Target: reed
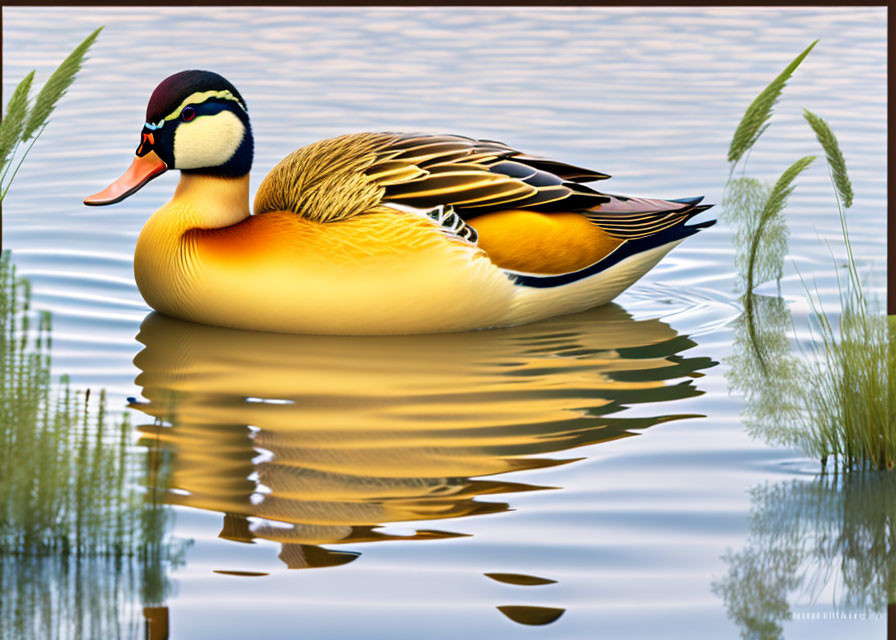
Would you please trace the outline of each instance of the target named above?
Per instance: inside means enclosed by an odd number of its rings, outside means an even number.
[[[759,391],[747,391],[748,408],[764,417],[758,421],[779,426],[754,430],[766,433],[770,441],[800,445],[808,455],[820,459],[824,467],[832,457],[838,469],[872,468],[893,469],[896,462],[896,333],[877,303],[867,298],[850,242],[845,210],[852,205],[854,193],[836,136],[823,118],[805,109],[804,116],[824,151],[840,219],[846,257],[846,278],[838,278],[840,309],[839,318],[827,314],[818,294],[806,289],[812,313],[810,318],[811,342],[801,347],[803,357],[797,360],[778,347],[768,349],[769,336],[784,336],[782,331],[766,331],[761,324],[766,321],[756,310],[757,296],[752,292],[757,284],[782,275],[788,230],[783,213],[797,177],[813,162],[813,155],[799,159],[782,174],[773,188],[747,176],[728,180],[724,202],[727,219],[734,224],[737,248],[736,261],[745,291],[743,299],[745,333],[751,346],[751,357],[734,356],[729,363],[747,368],[731,375],[732,386]],[[784,82],[816,43],[812,44],[767,87],[748,109],[731,143],[738,159],[753,146],[763,129],[750,129],[748,123],[767,122]],[[756,398],[768,399],[769,409],[757,408]],[[776,388],[786,401],[774,402]],[[754,379],[749,386],[742,382],[747,378]]]
[[[65,376],[55,385],[50,376],[51,319],[48,313],[33,314],[28,281],[17,277],[8,251],[0,254],[0,464],[6,469],[0,492],[0,640],[34,640],[57,637],[107,638],[140,636],[134,601],[152,609],[164,603],[172,588],[168,569],[182,565],[191,541],[168,538],[171,510],[161,499],[169,476],[168,464],[150,451],[144,461],[133,447],[133,433],[127,415],[116,421],[110,420],[104,393],[74,392]],[[153,487],[145,494],[137,489],[138,485]]]
[[[772,220],[779,219],[783,222],[782,214],[788,198],[794,189],[793,180],[814,161],[815,156],[806,156],[793,163],[780,177],[770,192],[759,215],[755,232],[752,237],[748,252],[747,275],[746,284],[748,293],[754,290],[757,256],[760,245],[760,239],[764,237],[764,231]]]
[[[832,456],[836,467],[893,469],[896,458],[896,427],[890,417],[895,415],[891,379],[896,368],[896,334],[888,330],[887,318],[859,302],[851,288],[841,314],[838,333],[824,311],[817,307],[817,301],[812,302],[818,327],[804,370],[806,411],[803,415],[801,445],[811,455],[820,459],[824,466]]]
[[[806,288],[814,322],[810,328],[814,340],[803,349],[807,354],[802,374],[804,381],[804,397],[807,411],[802,415],[800,444],[811,455],[820,459],[824,466],[832,456],[836,467],[845,468],[867,467],[892,470],[896,461],[896,389],[896,333],[892,317],[888,320],[875,301],[869,301],[864,294],[862,282],[850,249],[846,266],[849,276],[846,283],[839,282],[840,314],[838,327],[823,308],[819,295]],[[849,247],[848,235],[844,229],[844,242]],[[845,227],[846,222],[841,209],[841,220]]]
[[[51,317],[45,312],[35,317],[30,308],[30,288],[26,281],[17,277],[8,252],[0,253],[0,358],[3,364],[0,379],[0,466],[7,471],[0,487],[0,553],[30,556],[139,556],[158,546],[165,529],[157,524],[158,517],[135,488],[139,465],[131,448],[132,431],[127,414],[117,421],[109,420],[104,390],[92,398],[89,390],[83,393],[73,391],[64,376],[57,388],[50,382]]]
[[[6,114],[0,122],[0,164],[5,170],[12,151],[21,138],[28,113],[28,97],[34,77],[36,71],[31,71],[17,86],[8,102]]]
[[[728,153],[728,158],[732,171],[744,154],[749,151],[769,125],[769,121],[773,112],[773,108],[792,74],[818,42],[817,39],[794,59],[753,101],[748,107],[732,138]]]
[[[835,192],[846,254],[847,277],[844,282],[838,275],[839,296],[841,310],[838,328],[824,309],[819,295],[806,289],[814,319],[813,340],[809,346],[804,375],[807,412],[803,416],[804,448],[825,463],[832,455],[840,468],[870,467],[880,469],[893,469],[896,460],[896,395],[891,391],[896,375],[896,333],[889,330],[888,321],[876,300],[869,300],[864,291],[863,282],[852,251],[844,209],[852,204],[853,192],[836,136],[823,119],[806,110],[805,115],[826,155],[831,181]]]
[[[826,153],[826,157],[831,174],[831,178],[843,207],[847,208],[851,207],[853,199],[853,192],[851,183],[849,179],[845,161],[835,135],[826,121],[808,110],[804,108],[804,117],[810,125],[823,149]]]
[[[46,126],[59,101],[74,81],[77,74],[81,68],[87,52],[98,36],[103,27],[99,27],[82,41],[51,75],[31,104],[29,96],[35,74],[32,70],[17,86],[7,105],[6,113],[0,123],[0,203],[4,199],[14,178],[25,158]],[[20,155],[17,150],[30,141],[29,145]],[[12,175],[8,174],[12,168]]]
[[[148,634],[140,606],[153,601],[141,600],[146,585],[162,585],[167,594],[172,588],[171,580],[166,575],[171,564],[151,565],[134,560],[105,557],[10,557],[0,555],[0,632],[0,640],[122,639],[157,638],[162,636]]]

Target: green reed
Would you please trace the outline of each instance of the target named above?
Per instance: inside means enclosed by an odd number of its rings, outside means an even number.
[[[142,497],[129,487],[136,467],[131,448],[131,427],[127,414],[117,421],[109,420],[104,390],[92,399],[90,392],[74,392],[64,377],[56,389],[50,378],[51,315],[41,312],[34,328],[28,282],[17,277],[8,252],[0,253],[0,358],[3,364],[0,379],[0,468],[5,469],[0,488],[0,512],[4,526],[0,530],[0,553],[28,555],[133,555],[153,541],[142,534],[140,523],[145,508]]]
[[[808,353],[802,373],[804,398],[807,411],[802,415],[800,444],[810,455],[820,458],[823,466],[831,456],[841,468],[867,467],[893,470],[896,457],[896,396],[893,388],[896,376],[896,331],[892,330],[894,318],[889,319],[865,299],[861,285],[844,284],[840,282],[841,314],[836,328],[822,306],[818,294],[808,293],[815,323],[812,331],[814,340],[807,349]],[[850,259],[847,265],[852,277],[858,278],[854,261]]]
[[[747,291],[752,291],[754,287],[754,276],[756,269],[757,256],[760,245],[760,241],[764,236],[765,227],[773,220],[780,219],[788,198],[795,187],[792,183],[799,174],[804,170],[815,160],[815,156],[806,156],[796,161],[783,173],[769,193],[759,215],[749,248],[747,270]]]
[[[810,454],[821,459],[823,464],[831,456],[844,468],[867,466],[880,469],[893,469],[896,455],[896,395],[891,391],[896,375],[896,333],[889,331],[887,318],[880,309],[878,303],[867,298],[850,243],[845,209],[852,205],[853,193],[843,157],[834,133],[823,119],[806,110],[805,116],[825,152],[838,209],[846,255],[847,279],[838,279],[841,312],[837,329],[824,309],[819,295],[807,292],[815,323],[813,337],[803,374],[806,409],[802,423],[803,445]]]
[[[741,121],[734,134],[729,148],[728,157],[732,172],[739,161],[752,147],[769,125],[769,121],[772,115],[773,108],[788,80],[799,65],[819,41],[816,40],[792,61],[754,100],[748,107]]]
[[[747,338],[749,354],[742,349],[729,360],[732,365],[731,385],[745,390],[749,409],[760,416],[751,431],[763,433],[770,441],[801,446],[809,456],[819,458],[824,466],[833,457],[837,467],[893,469],[896,458],[896,373],[896,336],[876,301],[868,300],[851,247],[845,210],[852,205],[854,193],[836,136],[824,119],[805,109],[804,116],[825,153],[840,220],[846,256],[846,277],[838,280],[841,313],[838,322],[825,312],[819,295],[806,288],[811,310],[812,342],[802,346],[803,358],[796,359],[788,348],[783,328],[770,330],[762,324],[768,322],[755,306],[766,297],[752,293],[758,283],[781,278],[789,231],[783,213],[797,177],[815,158],[807,155],[790,166],[772,187],[750,177],[729,178],[723,199],[724,215],[733,225],[736,250],[735,262],[744,291],[743,336]],[[791,74],[816,43],[811,44],[751,104],[735,134],[729,155],[732,173],[740,158],[751,149],[771,118],[771,108]]]
[[[733,178],[734,171],[743,156],[751,150],[761,135],[770,125],[773,109],[787,81],[816,44],[816,40],[793,60],[754,100],[747,108],[733,136],[728,153],[730,168],[722,203],[723,207],[722,218],[734,223],[736,231],[736,261],[748,293],[759,283],[772,278],[780,279],[787,250],[788,229],[783,214],[786,203],[794,188],[793,180],[815,160],[814,155],[801,158],[788,168],[773,186],[764,185],[757,180],[747,177]]]
[[[48,123],[49,118],[59,101],[73,82],[83,63],[85,55],[98,36],[103,27],[99,27],[74,49],[52,74],[32,102],[29,97],[36,71],[31,71],[17,86],[8,102],[6,112],[0,124],[0,203],[5,198],[10,186],[22,163]],[[21,154],[17,152],[26,144],[28,145]]]

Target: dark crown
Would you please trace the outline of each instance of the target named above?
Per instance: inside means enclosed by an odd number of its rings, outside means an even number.
[[[213,90],[218,91],[228,90],[246,110],[246,104],[244,99],[233,85],[219,74],[210,71],[198,70],[186,70],[170,76],[161,82],[153,92],[148,104],[146,114],[146,122],[156,122],[164,118],[184,100],[193,93]]]

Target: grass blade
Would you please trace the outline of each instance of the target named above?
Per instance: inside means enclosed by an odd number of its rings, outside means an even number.
[[[86,53],[95,40],[103,27],[99,27],[86,38],[60,65],[49,78],[39,93],[27,121],[22,138],[23,142],[29,140],[47,121],[59,100],[70,86],[81,67]]]
[[[860,305],[864,305],[864,297],[860,280],[853,255],[845,217],[844,210],[852,205],[853,197],[852,186],[847,173],[845,161],[835,135],[825,120],[804,108],[804,116],[816,134],[818,140],[825,152],[831,179],[838,197],[837,201],[845,247],[848,259],[847,263],[849,276],[853,286],[858,295]]]
[[[814,161],[815,156],[807,156],[798,160],[785,171],[777,181],[770,194],[760,215],[759,224],[751,241],[747,274],[747,293],[751,293],[754,287],[755,271],[759,242],[770,221],[780,215],[790,194],[794,190],[793,180]]]
[[[818,140],[825,152],[827,161],[832,173],[832,180],[837,191],[844,208],[849,208],[853,201],[853,192],[851,183],[849,179],[844,158],[839,146],[837,139],[827,122],[819,116],[804,108],[804,116],[814,131]]]
[[[768,126],[768,121],[772,114],[772,110],[789,78],[803,60],[819,41],[816,40],[792,61],[754,100],[746,110],[744,115],[734,134],[728,153],[728,161],[733,164],[737,163],[746,151],[750,149]]]
[[[8,103],[5,117],[0,122],[0,167],[4,172],[13,149],[19,141],[28,113],[28,99],[35,72],[31,71],[18,85],[14,91]]]

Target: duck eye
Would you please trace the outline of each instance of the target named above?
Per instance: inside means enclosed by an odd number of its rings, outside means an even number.
[[[181,117],[184,122],[188,122],[195,118],[195,109],[191,106],[185,106],[181,113]]]

